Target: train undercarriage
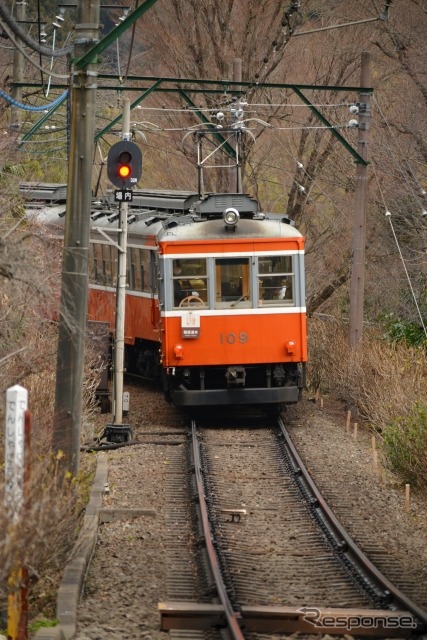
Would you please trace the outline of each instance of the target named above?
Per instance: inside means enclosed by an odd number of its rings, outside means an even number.
[[[168,401],[175,406],[183,408],[218,406],[265,405],[266,407],[287,405],[298,402],[305,384],[305,364],[297,363],[275,363],[244,365],[216,366],[177,366],[165,368],[160,364],[159,344],[149,341],[137,340],[134,345],[126,347],[126,372],[160,382]]]

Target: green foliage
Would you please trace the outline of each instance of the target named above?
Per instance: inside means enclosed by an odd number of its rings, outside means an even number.
[[[427,346],[427,340],[424,329],[420,323],[416,323],[412,321],[408,321],[397,317],[392,313],[386,315],[382,318],[385,328],[385,332],[384,337],[389,341],[393,343],[404,343],[408,346],[414,347],[423,346]]]
[[[38,161],[33,160],[29,162],[25,161],[17,164],[13,163],[6,163],[0,167],[0,187],[5,187],[9,189],[15,183],[16,189],[20,181],[40,180],[42,174]]]
[[[45,157],[43,161],[33,158],[24,158],[21,163],[6,163],[0,167],[0,189],[8,189],[9,193],[13,194],[10,189],[14,187],[16,192],[21,181],[29,182],[33,181],[50,182],[66,182],[67,178],[67,161],[64,151],[63,158],[58,158],[58,152],[53,160],[49,160],[48,153],[48,147],[45,147]]]
[[[427,404],[417,403],[410,414],[403,418],[398,418],[387,425],[382,432],[384,451],[391,468],[402,477],[404,481],[421,488],[427,488],[427,479],[425,473],[427,462]]]
[[[47,628],[56,627],[59,623],[60,622],[56,619],[46,619],[42,618],[44,619],[38,619],[33,622],[29,624],[29,629],[30,633],[35,634],[39,629],[43,628]]]

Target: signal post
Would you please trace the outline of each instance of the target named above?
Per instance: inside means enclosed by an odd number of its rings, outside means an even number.
[[[109,151],[107,163],[107,172],[111,183],[119,189],[115,191],[115,200],[119,202],[119,228],[118,261],[115,331],[113,366],[113,424],[107,425],[105,433],[108,442],[125,442],[130,440],[132,435],[131,426],[122,424],[123,416],[123,396],[125,313],[126,293],[127,255],[127,231],[128,203],[132,201],[132,188],[136,185],[142,174],[142,155],[138,146],[130,140],[130,103],[128,99],[124,100],[123,122],[122,129],[123,141],[114,144]]]

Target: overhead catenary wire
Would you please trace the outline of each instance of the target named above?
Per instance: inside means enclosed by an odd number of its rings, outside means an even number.
[[[221,109],[221,102],[217,107],[193,107],[189,106],[181,107],[158,107],[137,105],[136,110],[142,110],[160,112],[189,113],[193,112],[214,113]],[[310,108],[309,106],[303,103],[298,103],[296,104],[284,102],[282,103],[248,103],[245,107],[245,112],[251,113],[251,108],[253,107],[269,109],[270,108],[281,108],[285,107],[292,108]],[[321,103],[312,103],[311,106],[318,108],[347,108],[355,103],[353,102],[346,102],[344,103],[329,104]]]

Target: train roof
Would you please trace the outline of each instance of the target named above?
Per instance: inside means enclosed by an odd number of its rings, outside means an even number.
[[[44,202],[57,203],[66,202],[67,194],[67,184],[48,183],[36,182],[21,182],[19,186],[19,194],[28,201],[34,202]]]
[[[188,191],[147,190],[133,190],[133,199],[128,208],[128,240],[149,237],[154,238],[159,242],[167,238],[169,242],[175,241],[212,239],[233,240],[248,238],[294,238],[302,236],[288,217],[282,214],[265,213],[260,212],[257,200],[246,194],[207,194],[201,197],[196,193]],[[117,233],[118,228],[119,208],[113,194],[108,194],[106,198],[92,201],[91,220],[92,229],[96,232],[96,228]],[[36,217],[40,222],[60,227],[64,224],[66,204],[58,204],[56,199],[50,200],[34,199],[30,197],[27,206],[27,211],[30,217]],[[241,218],[232,230],[223,221],[223,212],[230,208],[237,210]],[[41,195],[48,194],[48,184],[36,191],[27,187],[29,183],[25,183],[24,191]],[[56,196],[58,192],[50,185],[52,193]]]

